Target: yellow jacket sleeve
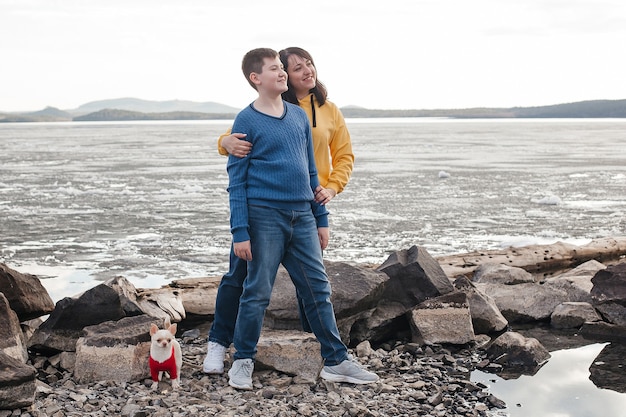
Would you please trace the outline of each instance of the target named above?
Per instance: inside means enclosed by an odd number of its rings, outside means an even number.
[[[229,154],[227,150],[221,146],[222,141],[224,137],[229,136],[231,133],[232,128],[229,128],[226,133],[222,134],[218,139],[217,144],[219,154],[224,156],[228,156]]]
[[[314,100],[314,110],[311,106],[311,95],[299,100],[299,105],[307,114],[312,125],[312,133],[315,159],[320,183],[324,187],[333,189],[338,194],[343,191],[350,179],[354,163],[354,155],[352,150],[351,139],[342,114],[338,107],[333,103],[327,100],[321,108],[316,100]],[[313,109],[315,113],[316,126],[313,126]]]
[[[329,145],[332,168],[327,182],[326,187],[335,190],[338,194],[342,192],[350,179],[354,164],[354,156],[352,148],[351,139],[350,135],[345,123],[343,116],[338,108],[333,105],[335,114],[336,127],[329,141]]]

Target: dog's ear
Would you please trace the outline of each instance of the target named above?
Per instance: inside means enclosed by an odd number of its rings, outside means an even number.
[[[177,325],[176,323],[169,326],[168,330],[171,334],[175,336],[177,331]]]
[[[150,336],[154,335],[159,329],[158,328],[153,322],[150,327]]]
[[[170,327],[171,325],[170,317],[169,316],[164,319],[164,328],[166,329]]]

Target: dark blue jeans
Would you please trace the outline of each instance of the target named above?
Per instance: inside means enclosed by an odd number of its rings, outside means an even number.
[[[243,290],[243,284],[247,274],[247,262],[236,256],[233,251],[233,247],[231,244],[229,270],[222,278],[219,285],[216,299],[214,320],[208,335],[208,340],[219,344],[228,348],[233,341],[236,320],[239,308],[239,300]],[[301,298],[297,295],[301,322],[303,330],[307,332],[312,332],[306,316]]]
[[[236,350],[234,359],[254,358],[266,309],[269,304],[271,294],[278,267],[282,263],[288,272],[302,301],[304,310],[312,330],[321,345],[321,353],[326,365],[337,365],[347,358],[347,349],[340,336],[336,323],[333,307],[330,300],[331,289],[323,264],[322,253],[315,220],[311,211],[303,211],[281,210],[257,206],[249,209],[249,220],[252,252],[253,260],[248,262],[248,273],[243,283],[243,291],[240,298],[233,342]]]
[[[228,348],[231,344],[233,340],[236,319],[238,314],[240,297],[243,291],[243,283],[247,275],[247,262],[237,257],[234,253],[232,244],[231,243],[229,270],[222,278],[219,285],[216,299],[214,320],[210,330],[208,340],[219,344]]]

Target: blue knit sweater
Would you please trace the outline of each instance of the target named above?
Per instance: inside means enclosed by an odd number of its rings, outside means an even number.
[[[249,205],[257,205],[274,208],[303,211],[312,210],[317,222],[317,227],[328,227],[328,212],[325,207],[315,202],[313,191],[319,184],[313,150],[310,124],[305,112],[297,106],[283,101],[285,107],[282,117],[275,117],[257,111],[252,104],[241,111],[235,119],[232,131],[248,134],[246,139],[253,144],[250,154],[244,158],[229,156],[227,167],[229,178],[229,195],[231,215],[231,230],[234,242],[242,242],[250,239],[249,233],[248,210]]]

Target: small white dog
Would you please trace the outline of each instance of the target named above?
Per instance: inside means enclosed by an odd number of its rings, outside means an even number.
[[[149,364],[151,375],[153,382],[151,387],[154,391],[158,388],[158,384],[161,380],[164,372],[168,372],[172,385],[172,389],[176,390],[180,385],[180,373],[182,362],[182,353],[180,345],[175,336],[177,329],[177,324],[170,324],[169,318],[165,320],[165,329],[160,330],[155,324],[151,324],[150,330],[151,342]]]

